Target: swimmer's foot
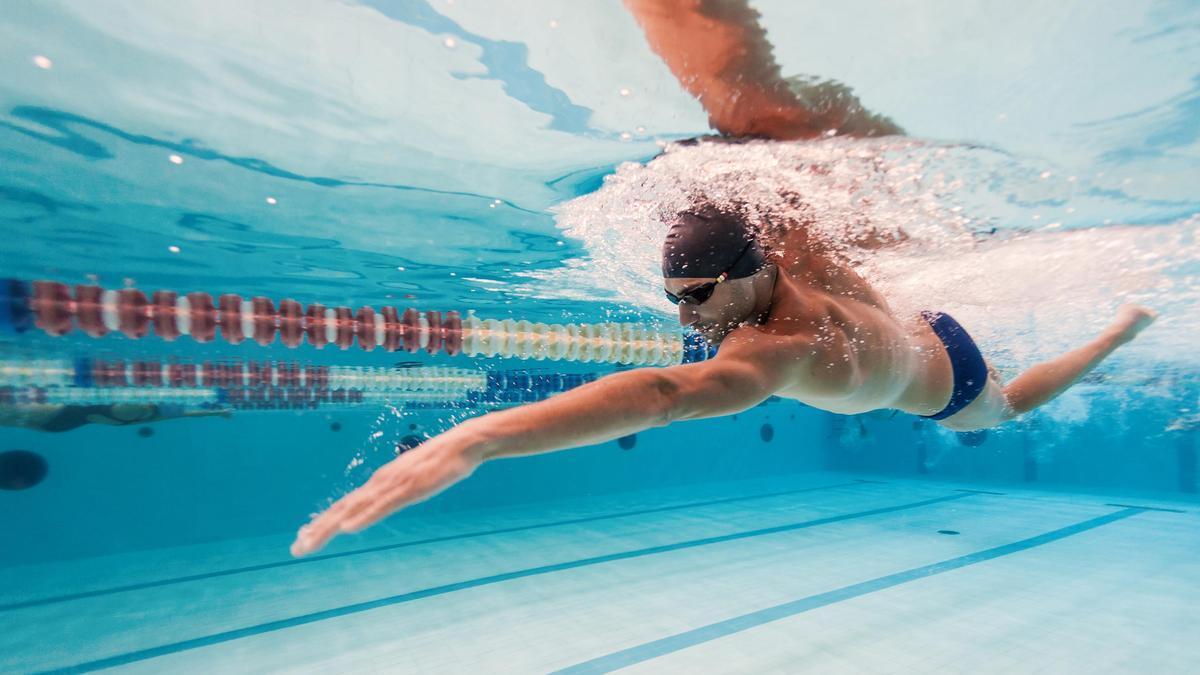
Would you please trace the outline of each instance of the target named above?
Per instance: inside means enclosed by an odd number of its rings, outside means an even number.
[[[1119,308],[1117,315],[1107,332],[1115,337],[1117,344],[1126,344],[1157,319],[1158,315],[1156,311],[1140,305],[1128,304]]]
[[[1112,323],[1099,337],[1080,347],[1048,361],[1032,366],[1005,386],[1004,395],[1011,417],[1025,413],[1054,399],[1099,364],[1117,348],[1130,341],[1157,318],[1158,314],[1154,310],[1138,305],[1129,304],[1121,307]]]

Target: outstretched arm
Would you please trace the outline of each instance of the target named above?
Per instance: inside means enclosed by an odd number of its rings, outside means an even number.
[[[765,400],[787,382],[797,362],[781,340],[763,335],[751,346],[735,346],[711,361],[665,368],[647,368],[617,373],[543,401],[471,419],[405,453],[375,472],[369,480],[300,530],[291,552],[298,556],[314,553],[340,532],[357,532],[403,507],[429,498],[468,476],[485,460],[553,451],[598,443],[677,420],[710,417],[738,412]]]
[[[759,15],[745,0],[624,0],[643,29],[652,50],[661,57],[685,89],[699,100],[709,115],[710,125],[723,134],[738,137],[762,137],[783,140],[814,138],[833,130],[837,133],[868,136],[904,133],[899,127],[886,118],[867,113],[846,85],[809,78],[784,79],[764,30],[758,23]]]

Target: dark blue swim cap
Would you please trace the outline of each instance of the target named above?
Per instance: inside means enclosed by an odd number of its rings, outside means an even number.
[[[762,269],[766,265],[764,255],[753,232],[741,217],[721,210],[712,205],[703,205],[678,213],[670,222],[670,227],[662,248],[662,274],[664,278],[715,278],[726,271],[731,279],[748,277]]]

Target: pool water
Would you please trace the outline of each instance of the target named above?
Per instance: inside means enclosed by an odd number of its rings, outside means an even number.
[[[815,7],[774,0],[753,1],[784,72],[835,79],[906,128],[907,137],[798,143],[678,144],[709,131],[704,110],[681,89],[620,3],[353,0],[229,2],[114,0],[102,4],[15,1],[0,7],[0,269],[6,302],[32,281],[266,299],[335,308],[415,308],[425,322],[454,313],[521,326],[599,326],[601,341],[680,332],[657,275],[662,210],[699,186],[778,215],[784,191],[802,194],[814,221],[831,233],[885,232],[903,243],[852,258],[901,313],[938,308],[959,318],[1005,377],[1095,336],[1123,302],[1141,302],[1162,312],[1154,326],[1049,406],[987,433],[958,434],[892,410],[845,418],[778,399],[731,417],[678,424],[574,451],[488,463],[467,481],[307,560],[287,553],[296,528],[408,446],[484,412],[546,397],[629,365],[597,357],[522,358],[520,345],[456,356],[454,348],[372,349],[255,344],[252,325],[223,327],[214,341],[85,335],[81,319],[61,338],[19,328],[20,310],[0,320],[0,671],[601,672],[1197,672],[1200,650],[1189,637],[1200,620],[1200,472],[1198,468],[1200,284],[1200,74],[1196,72],[1200,10],[1194,2],[1141,1],[1099,11],[1087,3],[946,3],[917,7],[862,1]],[[184,394],[139,375],[136,364],[180,365],[275,369],[260,386],[186,386],[186,397],[232,414],[51,432],[11,425],[13,402],[33,391],[74,401],[173,401]],[[291,366],[359,378],[340,399],[284,383]],[[119,361],[123,388],[100,382]]]

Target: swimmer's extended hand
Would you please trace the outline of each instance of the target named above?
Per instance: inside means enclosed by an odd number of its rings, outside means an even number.
[[[329,540],[341,533],[360,531],[403,507],[428,499],[471,474],[483,460],[478,454],[467,449],[472,444],[463,442],[463,434],[452,431],[430,440],[398,457],[376,471],[365,484],[343,497],[301,529],[291,547],[292,555],[299,557],[313,553],[324,547]]]
[[[645,368],[615,373],[542,401],[473,418],[407,452],[375,472],[365,485],[345,496],[299,531],[291,550],[297,557],[315,552],[340,533],[360,531],[397,510],[433,496],[471,474],[485,460],[549,452],[604,442],[672,421],[703,418],[739,412],[760,403],[811,366],[808,358],[798,358],[797,353],[815,353],[807,336],[774,336],[760,333],[756,328],[742,327],[729,334],[715,359],[665,368]]]

